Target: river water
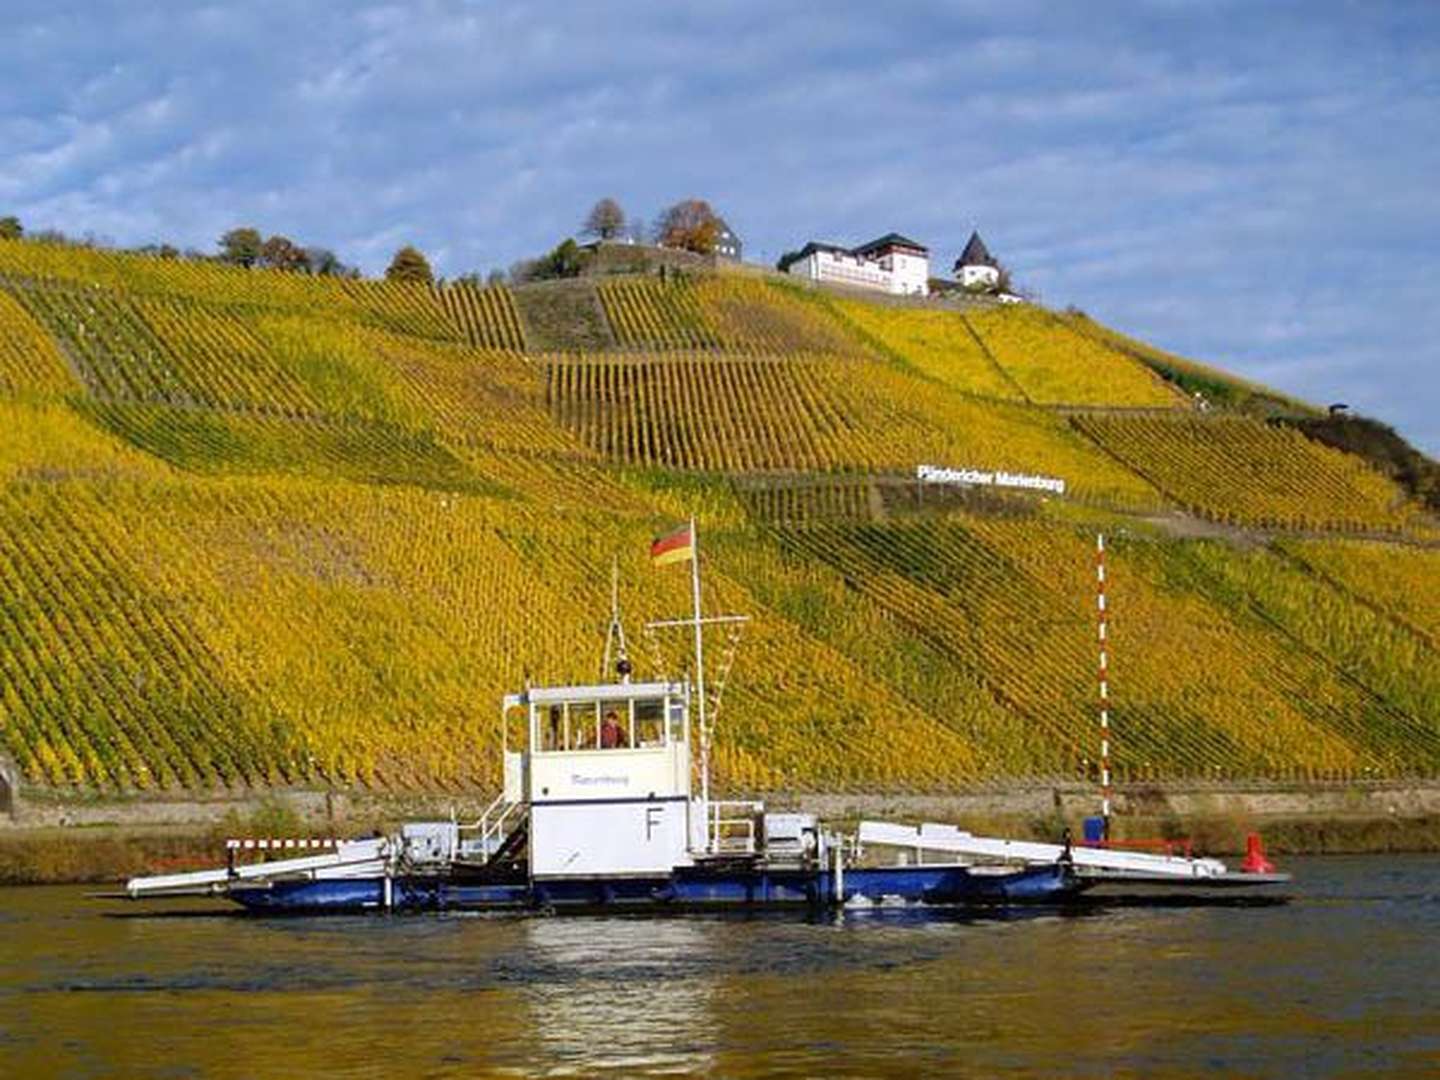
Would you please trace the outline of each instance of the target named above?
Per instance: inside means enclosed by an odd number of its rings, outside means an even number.
[[[1283,906],[1137,907],[971,919],[875,912],[812,920],[802,916],[649,918],[396,916],[269,919],[198,912],[140,918],[134,906],[92,900],[75,888],[0,888],[0,1076],[177,1077],[592,1075],[820,1076],[1193,1075],[1317,1076],[1370,1074],[1440,1076],[1440,856],[1296,859],[1297,899]]]

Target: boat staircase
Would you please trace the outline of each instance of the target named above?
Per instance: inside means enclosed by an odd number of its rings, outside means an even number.
[[[502,870],[514,869],[525,849],[528,841],[529,823],[526,811],[529,804],[522,799],[514,799],[502,791],[474,823],[459,826],[458,862],[466,866]]]

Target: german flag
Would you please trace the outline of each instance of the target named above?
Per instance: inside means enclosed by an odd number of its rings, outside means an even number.
[[[654,566],[662,566],[692,560],[695,554],[695,544],[691,525],[687,524],[653,541],[649,550]]]

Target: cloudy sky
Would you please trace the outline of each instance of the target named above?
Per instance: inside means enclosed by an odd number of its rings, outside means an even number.
[[[1328,2],[948,2],[522,3],[449,0],[391,3],[255,0],[210,5],[131,0],[7,0],[6,64],[0,71],[0,215],[128,245],[160,240],[209,249],[225,227],[245,223],[329,248],[374,273],[400,243],[417,243],[446,275],[505,266],[574,232],[593,200],[609,194],[646,220],[678,197],[707,197],[745,239],[748,258],[767,261],[811,238],[854,243],[893,229],[923,240],[947,267],[973,227],[1047,304],[1075,304],[1122,329],[1320,402],[1341,400],[1392,423],[1434,455],[1440,442],[1440,2]]]

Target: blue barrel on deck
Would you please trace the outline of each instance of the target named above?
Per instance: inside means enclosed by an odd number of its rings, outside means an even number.
[[[1088,844],[1097,844],[1105,841],[1105,819],[1101,816],[1090,816],[1083,819],[1083,841]]]

